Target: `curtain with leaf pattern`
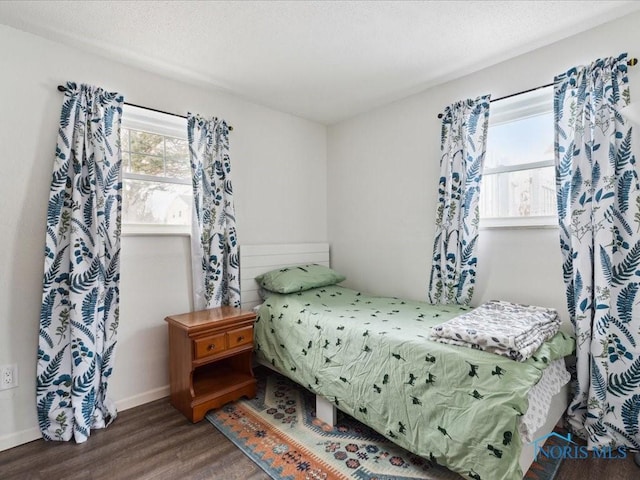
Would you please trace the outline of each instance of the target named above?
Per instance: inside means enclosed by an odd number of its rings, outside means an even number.
[[[428,296],[431,303],[454,304],[469,304],[473,294],[477,263],[476,253],[477,249],[479,217],[479,197],[486,147],[490,100],[490,95],[460,101],[446,108],[442,118],[440,175],[438,189],[439,196],[436,217],[436,228],[433,251],[433,257]]]
[[[206,119],[190,114],[188,118],[188,137],[193,183],[194,206],[192,220],[192,265],[194,309],[199,310],[225,305],[240,307],[239,262],[229,151],[229,127],[225,121],[217,118]]]
[[[92,428],[104,428],[116,417],[116,409],[108,397],[108,383],[112,373],[119,315],[119,269],[120,251],[121,179],[120,126],[123,96],[96,87],[68,82],[66,86],[60,121],[47,213],[43,289],[40,323],[36,390],[39,427],[46,440],[69,440],[73,437],[79,443],[86,441]]]
[[[637,294],[640,284],[640,192],[637,169],[631,143],[632,133],[619,111],[629,102],[626,53],[616,58],[600,59],[587,66],[573,68],[555,79],[554,94],[556,179],[563,270],[569,311],[577,340],[577,381],[573,399],[568,410],[569,422],[575,432],[588,440],[589,447],[622,446],[640,448],[639,414],[640,409],[640,298]]]

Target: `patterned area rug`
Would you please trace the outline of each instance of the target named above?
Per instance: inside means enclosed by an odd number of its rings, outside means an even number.
[[[397,446],[385,438],[344,413],[339,412],[336,426],[332,428],[315,418],[315,396],[284,377],[261,367],[256,370],[258,389],[256,398],[231,403],[220,409],[207,413],[206,418],[272,478],[278,480],[311,479],[407,480],[416,479],[439,480],[462,480],[460,476],[426,459],[415,455]],[[546,462],[534,462],[525,478],[532,480],[553,480],[561,462],[545,459]]]

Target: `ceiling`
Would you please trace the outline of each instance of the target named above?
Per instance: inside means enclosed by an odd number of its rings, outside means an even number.
[[[208,88],[222,90],[263,105],[326,124],[331,124],[430,87],[551,43],[640,9],[640,2],[632,1],[240,1],[0,1],[0,23],[170,77]]]

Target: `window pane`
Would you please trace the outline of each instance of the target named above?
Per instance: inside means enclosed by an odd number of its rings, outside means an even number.
[[[188,143],[186,139],[182,139],[170,137],[166,137],[166,154],[171,156],[178,155],[188,157],[189,153],[188,148]]]
[[[553,160],[554,150],[553,112],[543,114],[491,126],[488,134],[485,167],[490,169],[498,167],[511,166],[548,160]]]
[[[166,155],[166,176],[169,177],[189,179],[191,178],[191,172],[188,145],[187,140],[167,137],[165,141]]]
[[[176,228],[169,231],[182,231],[191,224],[192,191],[188,144],[182,133],[186,136],[186,121],[160,115],[131,107],[124,112],[121,133],[121,145],[123,161],[123,198],[122,219],[123,225],[145,225],[151,228],[145,231],[154,232],[156,226],[168,225]]]
[[[131,156],[131,173],[164,176],[164,164],[163,157],[136,154],[132,153]]]
[[[123,173],[130,173],[131,171],[130,160],[130,156],[129,152],[123,151],[122,154],[122,169]]]
[[[125,128],[121,128],[121,148],[122,152],[129,151],[129,129]]]
[[[127,179],[123,185],[123,223],[146,224],[190,225],[191,217],[192,187],[188,185],[144,181]]]
[[[163,156],[164,154],[164,136],[141,131],[131,130],[130,132],[131,152],[150,155]]]
[[[556,215],[556,199],[554,166],[541,168],[495,174],[487,174],[483,176],[480,198],[481,217],[485,218]]]

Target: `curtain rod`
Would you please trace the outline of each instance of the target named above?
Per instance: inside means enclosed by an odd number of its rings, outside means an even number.
[[[161,110],[148,107],[127,102],[124,102],[125,105],[135,107],[154,112],[173,116],[182,118],[187,119],[187,116],[174,113]],[[62,85],[58,85],[57,90],[61,92],[66,92],[66,87]],[[233,126],[229,125],[229,131],[233,131]]]
[[[511,94],[500,97],[495,99],[491,99],[489,103],[495,102],[513,97],[519,95],[532,92],[540,89],[549,87],[554,85],[554,82],[536,87]],[[638,64],[638,59],[634,57],[635,58],[630,58],[627,62],[627,66],[634,66]],[[436,116],[439,118],[443,118],[443,113],[440,113]]]

